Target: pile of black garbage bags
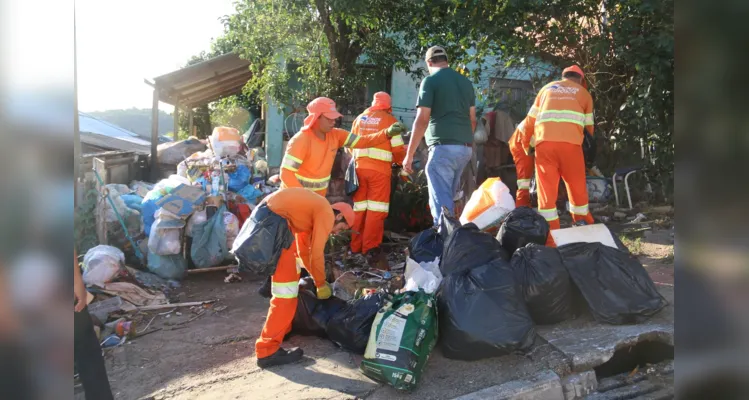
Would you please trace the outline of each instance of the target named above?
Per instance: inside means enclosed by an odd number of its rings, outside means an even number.
[[[496,237],[481,231],[472,223],[463,226],[445,210],[439,227],[427,229],[414,237],[409,244],[409,257],[418,262],[430,262],[439,257],[443,279],[436,293],[439,324],[439,343],[445,357],[464,360],[476,360],[525,351],[532,347],[536,338],[535,326],[559,323],[589,311],[597,321],[612,324],[626,324],[639,323],[658,312],[667,304],[638,260],[623,246],[614,248],[598,243],[573,243],[557,248],[545,247],[550,227],[545,219],[528,207],[518,207],[506,216]],[[312,281],[301,282],[297,309],[291,333],[329,338],[344,349],[360,354],[364,353],[376,313],[386,302],[389,295],[382,291],[348,302],[335,298],[320,301],[316,298]]]
[[[588,310],[597,321],[612,324],[626,324],[639,323],[658,312],[667,304],[638,260],[623,245],[618,249],[598,243],[574,243],[557,248],[545,247],[550,227],[543,217],[528,207],[519,207],[506,216],[496,237],[481,231],[473,224],[462,225],[448,216],[438,229],[429,229],[412,238],[409,248],[409,256],[417,261],[432,261],[435,255],[440,256],[440,269],[444,277],[437,293],[440,343],[445,357],[466,360],[475,360],[528,350],[533,345],[536,334],[533,326],[555,324],[572,318]]]

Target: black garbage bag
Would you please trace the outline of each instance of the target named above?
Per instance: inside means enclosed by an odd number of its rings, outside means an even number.
[[[582,145],[585,163],[588,168],[592,167],[595,162],[597,149],[595,137],[591,134],[590,134],[586,128],[584,131],[584,139]]]
[[[364,355],[374,319],[379,309],[384,306],[387,299],[387,294],[381,290],[377,292],[351,301],[331,317],[328,322],[326,330],[329,339],[345,350]]]
[[[442,255],[444,241],[435,228],[432,227],[425,230],[416,235],[409,241],[408,250],[410,258],[417,262],[431,262]]]
[[[510,254],[514,253],[516,249],[523,247],[529,243],[533,243],[545,245],[549,231],[549,224],[542,216],[532,209],[528,207],[518,207],[506,215],[501,225],[496,238],[500,243]]]
[[[585,299],[596,321],[614,324],[630,324],[642,322],[666,306],[667,302],[660,293],[642,265],[636,258],[620,250],[598,243],[573,243],[559,247],[559,251],[572,280]]]
[[[531,243],[515,251],[510,261],[516,280],[520,286],[529,312],[534,322],[540,325],[557,323],[573,317],[573,294],[571,281],[558,249]]]
[[[495,238],[490,234],[480,231],[474,223],[468,223],[454,231],[450,236],[445,243],[440,262],[440,270],[444,276],[461,269],[485,264],[497,258],[507,261],[510,259],[510,255],[506,252]]]
[[[356,159],[353,157],[350,161],[345,174],[345,191],[347,196],[351,196],[359,189],[359,184],[358,177],[356,173]]]
[[[274,274],[282,250],[289,248],[294,239],[286,220],[269,209],[265,203],[261,203],[253,211],[250,217],[244,224],[235,240],[231,251],[239,263],[239,269],[248,270],[262,276],[270,276]]]
[[[445,242],[452,232],[461,226],[460,222],[446,207],[442,207],[442,213],[440,214],[438,232]]]
[[[344,300],[334,297],[324,300],[317,299],[315,287],[311,277],[303,278],[300,283],[296,313],[292,322],[292,328],[291,333],[306,336],[317,336],[323,338],[327,338],[326,328],[331,317],[339,312],[348,305]]]
[[[439,322],[439,332],[443,355],[448,358],[466,360],[476,360],[498,356],[528,349],[532,346],[535,338],[534,326],[523,299],[521,291],[515,281],[510,265],[505,260],[498,258],[485,264],[462,269],[444,278],[437,293]]]

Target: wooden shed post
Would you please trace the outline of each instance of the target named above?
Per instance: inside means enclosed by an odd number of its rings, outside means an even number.
[[[173,139],[175,142],[178,140],[179,120],[179,101],[175,100],[174,110],[173,115],[174,119],[173,132]]]
[[[158,137],[159,101],[159,95],[158,88],[154,87],[153,95],[151,136],[151,155],[150,164],[151,170],[151,179],[153,183],[158,179],[159,172],[158,171],[158,153],[157,155]]]
[[[188,112],[189,124],[189,132],[188,136],[197,136],[194,131],[194,112],[192,108],[190,108]]]

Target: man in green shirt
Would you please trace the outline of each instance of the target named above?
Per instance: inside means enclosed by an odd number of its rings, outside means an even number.
[[[413,172],[412,167],[413,156],[419,144],[424,136],[429,150],[429,155],[425,170],[428,182],[429,203],[435,226],[439,223],[442,206],[454,213],[454,197],[459,187],[461,176],[472,155],[473,132],[476,126],[475,95],[472,83],[468,79],[449,67],[447,55],[443,47],[433,46],[427,50],[426,61],[430,75],[422,81],[417,102],[417,114],[413,125],[411,138],[403,165],[404,170],[409,173]]]

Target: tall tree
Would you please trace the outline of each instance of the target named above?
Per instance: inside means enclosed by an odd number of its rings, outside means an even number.
[[[395,1],[385,0],[362,2],[343,0],[243,0],[237,3],[236,14],[227,18],[227,40],[237,43],[235,50],[252,62],[253,77],[247,86],[251,90],[268,95],[274,100],[295,108],[301,107],[314,97],[326,96],[335,98],[345,112],[350,107],[358,113],[365,83],[378,74],[387,74],[394,65],[408,70],[410,65],[403,52],[395,35],[390,35],[383,17],[385,9]]]

